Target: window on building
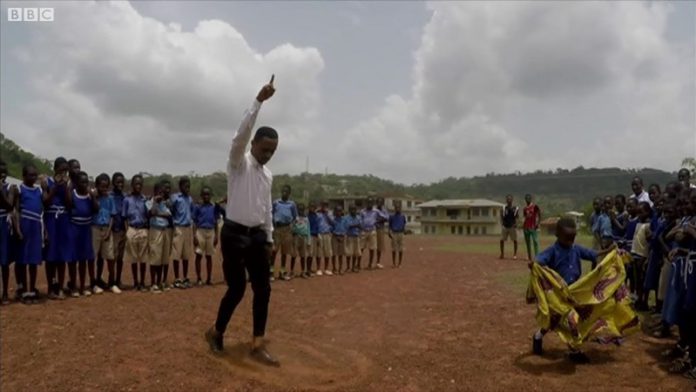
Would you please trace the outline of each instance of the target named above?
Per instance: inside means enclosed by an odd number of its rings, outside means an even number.
[[[467,235],[471,235],[471,228],[472,227],[468,226],[466,228],[466,233]]]
[[[412,220],[412,216],[408,215],[410,216],[407,216],[407,222],[411,222]]]
[[[458,226],[458,234],[461,235],[463,234],[463,226],[459,225],[461,226]]]
[[[431,226],[431,232],[432,234],[436,234],[437,232],[437,227],[435,226]]]
[[[451,234],[455,234],[456,232],[456,227],[453,225],[451,225]]]
[[[426,234],[429,234],[429,226],[425,225],[423,228],[423,232]]]
[[[478,227],[474,227],[474,235],[478,235],[479,233]]]
[[[406,206],[408,207],[406,208],[411,208],[412,206],[412,201],[407,201]]]
[[[470,207],[468,210],[467,208],[467,219],[469,219],[470,221],[472,214]]]
[[[487,234],[487,227],[483,226],[485,227],[482,227],[482,234],[485,235]]]
[[[447,209],[446,212],[447,217],[450,219],[458,219],[459,215],[459,210],[455,209]]]
[[[488,216],[489,214],[489,209],[487,208],[482,208],[481,213],[482,216]]]
[[[472,212],[473,216],[480,216],[480,209],[478,207],[474,207]]]

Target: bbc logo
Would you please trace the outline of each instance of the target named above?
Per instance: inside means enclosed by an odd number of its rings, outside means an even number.
[[[13,22],[50,22],[54,21],[54,8],[7,8],[8,16],[8,21]]]

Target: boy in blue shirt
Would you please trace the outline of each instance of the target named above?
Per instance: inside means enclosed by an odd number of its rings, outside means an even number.
[[[297,257],[299,257],[302,271],[300,276],[303,278],[309,278],[310,274],[307,262],[307,251],[311,244],[310,228],[308,219],[305,213],[305,206],[301,203],[297,205],[298,216],[295,219],[292,225],[293,243],[293,254],[291,260],[291,272],[294,272],[295,261]]]
[[[112,238],[114,251],[115,265],[115,286],[121,289],[122,285],[121,279],[122,273],[126,241],[125,230],[125,224],[121,213],[125,196],[123,192],[125,181],[124,174],[117,172],[112,175],[112,190],[110,194],[114,202],[117,213],[113,218],[112,231]]]
[[[95,255],[95,259],[105,260],[107,264],[108,274],[108,281],[107,288],[116,294],[120,294],[121,291],[115,282],[113,238],[112,233],[112,228],[114,216],[118,215],[116,207],[113,198],[109,195],[110,178],[107,174],[103,173],[96,177],[95,184],[97,191],[97,201],[99,205],[99,211],[93,216],[92,223],[92,234],[93,248]],[[98,271],[97,276],[97,283],[102,278]],[[97,291],[98,286],[93,289]]]
[[[211,189],[206,186],[201,189],[201,195],[202,203],[194,208],[193,221],[194,243],[196,256],[195,261],[195,266],[197,277],[197,285],[202,285],[201,274],[201,260],[204,255],[206,259],[206,270],[207,274],[206,285],[212,285],[211,275],[212,273],[212,257],[219,240],[217,226],[219,215],[217,215],[216,207],[211,201]]]
[[[406,224],[406,218],[401,212],[401,203],[395,203],[395,212],[390,216],[388,221],[389,227],[389,237],[391,240],[393,268],[400,268],[403,260],[403,240]],[[398,254],[398,265],[397,262],[397,252]]]
[[[344,275],[343,266],[343,259],[346,254],[346,237],[348,229],[346,217],[343,216],[343,210],[341,206],[336,206],[334,214],[332,233],[332,240],[333,256],[332,261],[334,272],[340,275]],[[336,269],[336,257],[338,260],[338,269]],[[347,271],[349,267],[347,262],[346,271]]]
[[[326,276],[332,276],[333,272],[328,269],[329,263],[332,258],[332,230],[333,220],[328,211],[328,202],[322,200],[320,209],[317,213],[318,221],[318,237],[317,253],[315,256],[317,259],[318,270],[317,275],[321,275],[321,259],[323,256],[324,262],[324,269],[323,274]],[[335,271],[335,264],[333,268]]]
[[[577,233],[576,222],[571,218],[564,217],[557,222],[555,235],[557,239],[556,243],[536,256],[536,262],[555,271],[563,278],[567,285],[570,285],[578,280],[582,276],[581,260],[587,260],[592,262],[592,266],[594,269],[599,258],[606,254],[616,246],[598,252],[575,244],[575,238]],[[533,335],[533,350],[534,354],[539,355],[543,354],[542,340],[546,330],[541,329]],[[573,362],[580,363],[586,363],[590,360],[585,354],[578,350],[571,349],[569,357]],[[529,261],[528,265],[531,270],[533,261]]]
[[[346,220],[347,232],[346,251],[348,264],[351,266],[351,271],[357,273],[361,269],[360,260],[361,246],[359,237],[361,232],[362,224],[361,218],[357,213],[357,209],[355,205],[351,205],[349,208],[349,215],[344,219]]]
[[[171,237],[168,236],[169,224],[169,219],[172,215],[162,189],[163,183],[155,185],[153,197],[145,203],[150,217],[149,222],[148,250],[149,254],[151,281],[150,291],[154,293],[162,293],[161,284],[163,280],[163,267],[168,261],[171,248]],[[144,291],[144,286],[140,289]]]
[[[307,271],[309,272],[310,276],[314,276],[315,274],[312,270],[312,261],[315,257],[317,261],[317,275],[320,276],[322,275],[321,267],[320,264],[321,262],[318,256],[319,238],[319,218],[316,212],[316,202],[309,202],[309,209],[308,218],[310,230],[311,241],[310,248],[310,252],[307,258]]]
[[[179,188],[180,192],[172,195],[170,200],[173,226],[172,253],[174,273],[175,276],[174,287],[183,289],[192,287],[188,277],[189,257],[192,253],[193,239],[192,219],[193,209],[193,200],[190,194],[190,179],[187,177],[181,177],[179,181]],[[183,280],[179,279],[179,260],[182,260],[182,270]]]
[[[291,276],[286,271],[287,256],[292,254],[293,239],[291,226],[297,216],[297,208],[294,201],[290,200],[291,188],[289,185],[284,185],[281,190],[281,198],[273,202],[272,208],[274,247],[271,262],[271,275],[273,275],[273,266],[274,268],[277,253],[281,252],[281,262],[280,271],[278,275],[278,280],[290,280]]]
[[[133,277],[133,286],[134,290],[144,291],[144,279],[146,271],[146,266],[145,261],[148,243],[147,216],[147,210],[145,205],[146,199],[142,193],[143,177],[139,174],[133,176],[130,184],[131,190],[131,194],[124,198],[121,214],[125,223],[126,233],[126,237],[125,258],[131,265]]]

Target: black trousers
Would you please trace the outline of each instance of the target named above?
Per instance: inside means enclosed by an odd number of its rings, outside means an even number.
[[[255,337],[264,336],[266,327],[271,289],[270,280],[270,265],[266,249],[267,239],[266,233],[259,228],[248,228],[230,221],[226,220],[221,231],[221,246],[223,258],[223,271],[228,288],[220,303],[215,327],[218,332],[224,333],[229,322],[237,306],[244,296],[247,283],[245,271],[248,272],[253,292],[253,333]]]

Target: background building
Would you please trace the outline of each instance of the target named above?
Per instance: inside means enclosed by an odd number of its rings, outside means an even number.
[[[421,211],[421,232],[425,234],[448,235],[498,235],[502,232],[501,215],[504,204],[484,199],[451,199],[447,200],[433,200],[418,205]]]

